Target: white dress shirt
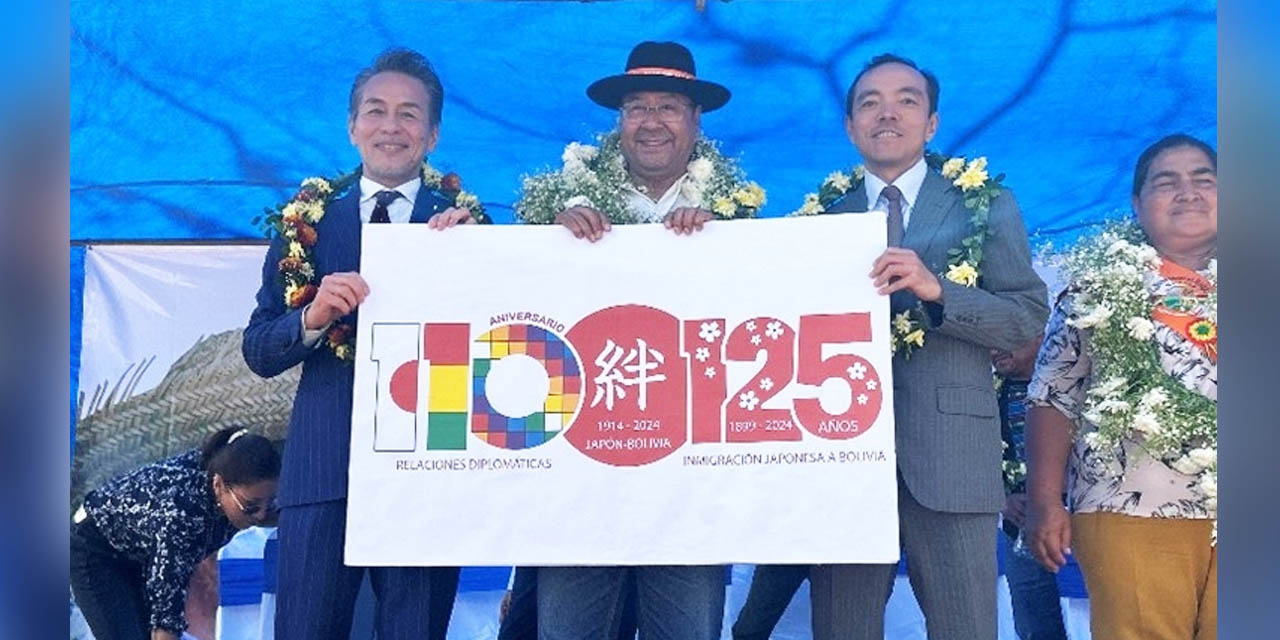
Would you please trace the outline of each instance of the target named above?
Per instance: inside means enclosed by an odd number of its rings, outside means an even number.
[[[903,198],[903,231],[907,229],[912,212],[927,172],[927,164],[922,156],[912,167],[891,183],[901,191]],[[888,201],[880,195],[882,190],[887,186],[886,182],[867,170],[864,179],[864,186],[867,198],[867,202],[873,204],[870,210],[888,211]]]
[[[416,198],[422,183],[420,177],[416,177],[411,180],[393,188],[405,197],[398,198],[388,205],[388,215],[391,223],[406,223],[410,220]],[[376,193],[389,189],[367,177],[362,176],[359,183],[360,193],[360,214],[361,222],[366,223],[370,221],[376,202]]]
[[[411,217],[416,199],[422,184],[421,177],[416,177],[411,180],[393,188],[403,196],[388,204],[388,216],[391,223],[408,223]],[[360,195],[359,206],[359,215],[362,223],[369,223],[376,203],[376,194],[388,188],[363,175],[359,182]],[[316,330],[306,330],[305,325],[305,315],[310,303],[303,308],[302,319],[303,344],[310,347],[315,346],[333,323],[330,323]]]
[[[682,188],[688,177],[687,173],[679,178],[657,201],[630,184],[626,184],[625,191],[629,208],[639,222],[660,222],[672,211],[677,208],[688,207],[698,207],[698,203],[691,202],[682,192]]]

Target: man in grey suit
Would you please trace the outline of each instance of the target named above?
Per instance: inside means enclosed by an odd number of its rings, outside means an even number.
[[[969,287],[936,276],[947,268],[948,251],[974,232],[961,190],[926,165],[923,150],[938,128],[938,81],[909,60],[888,54],[874,58],[856,77],[846,97],[846,131],[865,162],[865,183],[828,209],[832,212],[857,212],[873,209],[889,212],[889,248],[875,261],[871,276],[880,293],[890,296],[894,314],[923,303],[927,330],[924,345],[906,359],[900,352],[893,361],[900,532],[911,584],[924,613],[930,640],[980,640],[997,638],[995,516],[1003,505],[1000,424],[990,361],[990,349],[1011,351],[1030,341],[1043,327],[1048,315],[1046,287],[1032,268],[1026,232],[1013,194],[1004,189],[992,202],[977,286]],[[810,572],[814,638],[883,638],[884,607],[894,583],[895,564],[877,565],[817,565]]]

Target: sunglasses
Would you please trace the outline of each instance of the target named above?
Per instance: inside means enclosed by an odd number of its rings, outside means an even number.
[[[273,501],[266,504],[262,504],[256,503],[247,505],[229,485],[226,490],[230,493],[238,509],[246,516],[253,516],[263,511],[270,511],[274,510],[274,506]]]

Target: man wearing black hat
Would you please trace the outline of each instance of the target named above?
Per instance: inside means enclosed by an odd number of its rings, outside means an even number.
[[[717,84],[697,79],[690,51],[677,43],[642,42],[632,50],[624,74],[607,77],[590,85],[587,96],[604,107],[620,110],[620,149],[631,184],[624,187],[630,212],[637,221],[662,222],[676,233],[690,234],[713,217],[685,187],[697,170],[691,160],[700,135],[700,114],[722,107],[729,99],[729,90]],[[637,621],[642,638],[708,640],[720,638],[725,598],[725,567],[718,565],[699,566],[643,566],[549,567],[539,568],[537,593],[539,637],[544,640],[616,637],[622,610],[623,587],[629,576],[635,579]],[[571,206],[560,212],[555,219],[579,237],[595,242],[611,229],[609,217],[591,206]]]
[[[632,214],[642,222],[661,222],[676,233],[687,234],[700,229],[714,216],[691,197],[686,185],[691,157],[700,134],[700,115],[722,107],[730,98],[730,91],[721,85],[696,78],[694,60],[688,49],[675,42],[642,42],[631,51],[624,74],[605,77],[589,86],[586,93],[596,104],[620,111],[619,129],[621,150],[632,185],[626,185],[626,198]],[[612,227],[607,215],[589,205],[569,207],[556,216],[556,221],[571,230],[576,237],[597,241]]]

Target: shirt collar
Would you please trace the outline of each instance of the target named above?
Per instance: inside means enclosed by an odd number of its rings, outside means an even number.
[[[375,197],[378,192],[388,189],[387,187],[367,177],[362,175],[359,182],[360,190],[360,200],[362,203]],[[396,192],[397,191],[411,204],[416,203],[416,196],[422,185],[421,176],[414,178],[407,182],[393,188]]]
[[[915,164],[891,183],[899,188],[903,195],[905,209],[912,208],[917,198],[924,181],[927,171],[927,166],[923,155]],[[874,206],[887,183],[879,177],[869,171],[865,172],[865,184],[868,206]]]
[[[633,193],[644,197],[655,203],[659,203],[663,202],[669,198],[674,198],[674,194],[679,194],[688,177],[688,172],[682,175],[669,187],[667,191],[660,196],[656,198],[651,194],[642,191],[628,179],[625,188]]]

